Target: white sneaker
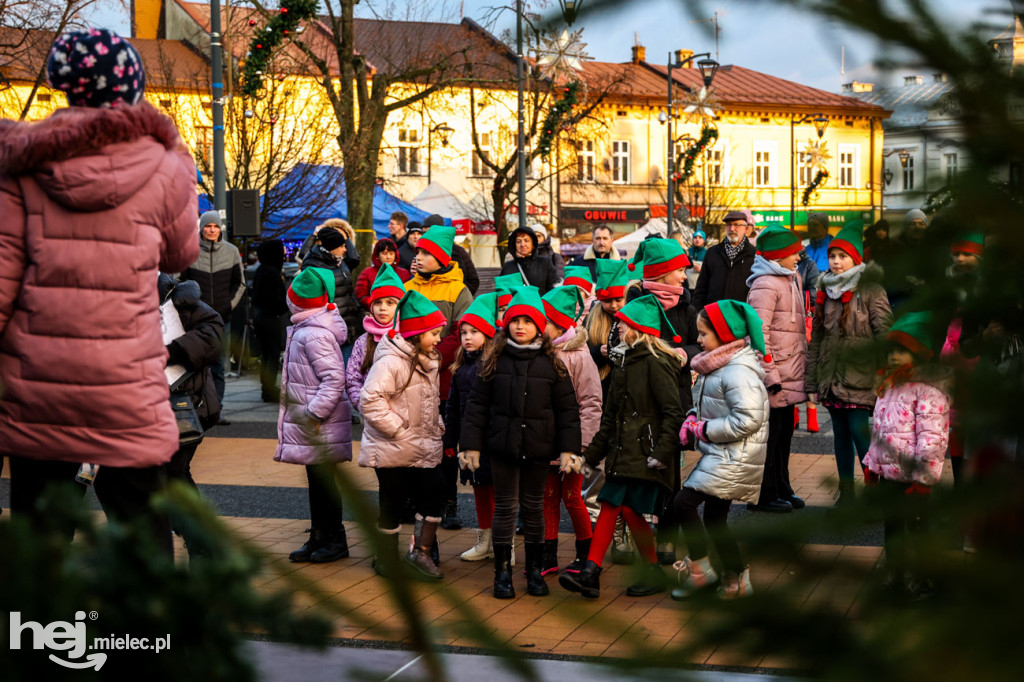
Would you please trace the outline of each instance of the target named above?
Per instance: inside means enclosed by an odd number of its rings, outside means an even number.
[[[461,554],[461,560],[470,562],[481,561],[493,558],[492,535],[491,529],[477,529],[477,541],[474,546]]]

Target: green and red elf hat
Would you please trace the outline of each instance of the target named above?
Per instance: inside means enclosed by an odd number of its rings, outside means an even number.
[[[597,274],[595,295],[598,300],[606,300],[624,297],[629,281],[627,262],[622,260],[596,259],[595,264]]]
[[[855,220],[847,223],[837,234],[828,245],[829,251],[836,248],[840,249],[848,254],[854,262],[855,265],[860,265],[863,261],[863,221]]]
[[[629,271],[634,271],[639,263],[643,266],[643,280],[653,280],[677,269],[688,267],[691,263],[679,242],[674,239],[655,238],[645,240],[640,243],[628,267]]]
[[[930,312],[907,312],[893,324],[886,336],[887,340],[894,342],[906,348],[922,359],[930,359],[934,354],[933,345],[931,339],[932,316]]]
[[[500,324],[497,314],[499,295],[496,291],[477,296],[457,323],[459,326],[464,323],[472,326],[488,337],[493,338]]]
[[[437,225],[432,227],[429,231],[420,238],[416,245],[416,249],[423,249],[436,258],[442,267],[447,267],[450,261],[456,230],[454,226]]]
[[[654,295],[649,294],[637,298],[625,305],[615,316],[637,331],[659,337],[661,336],[661,321],[665,323],[671,331],[673,343],[680,344],[682,340],[667,317],[663,307]]]
[[[767,260],[779,260],[800,252],[803,248],[800,238],[791,230],[777,226],[769,226],[762,231],[757,239],[757,253]]]
[[[583,290],[589,295],[593,294],[595,284],[589,268],[584,266],[567,266],[564,270],[565,278],[562,285],[571,286],[576,286]]]
[[[537,287],[529,286],[522,286],[514,295],[503,317],[503,326],[507,327],[511,320],[519,316],[526,316],[542,331],[546,328],[547,320],[544,313],[543,301]]]
[[[585,306],[579,289],[575,286],[565,285],[554,288],[542,297],[544,311],[547,320],[559,327],[567,330],[576,326],[577,312],[583,310]]]
[[[966,253],[981,256],[984,249],[984,235],[980,232],[975,232],[962,235],[951,244],[951,254],[960,253]]]
[[[398,304],[394,323],[392,329],[388,331],[388,336],[393,339],[397,334],[401,334],[403,338],[409,338],[445,326],[447,321],[443,313],[428,299],[416,290],[406,292]]]
[[[293,280],[288,290],[287,294],[290,301],[297,306],[304,309],[311,309],[326,306],[333,311],[335,307],[333,303],[335,295],[335,278],[333,272],[325,268],[307,267],[300,272]]]
[[[722,343],[728,343],[746,337],[750,337],[751,346],[762,355],[766,363],[772,363],[772,357],[766,353],[763,329],[763,322],[754,308],[745,303],[733,300],[723,300],[705,306],[704,310],[716,334]]]
[[[508,305],[516,291],[525,284],[520,273],[514,273],[512,274],[499,276],[494,278],[494,286],[499,295],[498,303],[500,308]]]
[[[391,265],[387,264],[382,264],[377,273],[370,291],[369,300],[371,303],[382,298],[393,297],[399,299],[403,298],[406,292],[404,284]]]

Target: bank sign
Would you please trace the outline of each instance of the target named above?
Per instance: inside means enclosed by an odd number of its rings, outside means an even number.
[[[812,213],[824,213],[828,215],[830,225],[841,227],[846,223],[855,220],[864,220],[870,223],[872,215],[870,210],[828,210],[816,211],[799,210],[794,213],[796,230],[806,228],[808,215]],[[757,227],[776,226],[789,227],[790,219],[790,211],[769,210],[761,211],[756,209],[752,211]]]

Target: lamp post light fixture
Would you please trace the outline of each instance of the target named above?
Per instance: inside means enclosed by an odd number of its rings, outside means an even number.
[[[559,0],[559,4],[562,10],[563,16],[568,25],[572,25],[576,19],[583,3],[583,0]]]
[[[443,122],[436,125],[428,129],[428,163],[427,172],[428,186],[431,182],[432,176],[432,137],[435,132],[439,133],[441,140],[442,147],[447,147],[450,141],[451,135],[455,132],[453,128],[449,127],[447,123]]]
[[[675,141],[673,137],[672,124],[674,104],[673,95],[673,70],[682,68],[697,59],[698,70],[700,70],[705,88],[710,87],[719,67],[719,63],[711,57],[710,52],[695,54],[680,61],[675,61],[674,55],[671,51],[668,57],[667,66],[668,110],[659,114],[659,120],[667,124],[667,132],[668,148],[666,169],[667,183],[667,229],[670,234],[674,223],[674,185]]]
[[[883,172],[883,179],[886,186],[890,184],[893,178],[893,172],[890,168],[886,167]]]
[[[829,120],[823,113],[808,114],[798,119],[795,116],[791,117],[791,184],[790,182],[791,191],[790,229],[795,231],[795,221],[796,165],[795,130],[795,125],[809,122],[813,122],[818,139],[822,139],[829,124]]]

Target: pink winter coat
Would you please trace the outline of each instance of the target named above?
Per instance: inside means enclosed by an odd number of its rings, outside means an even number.
[[[576,326],[555,340],[553,344],[567,370],[575,391],[580,410],[582,441],[582,448],[586,448],[599,430],[602,414],[602,387],[598,369],[589,351],[587,330],[581,326]]]
[[[413,372],[414,347],[399,334],[392,338],[385,335],[378,344],[373,363],[366,377],[360,396],[360,408],[365,421],[358,463],[363,467],[383,468],[402,467],[433,468],[441,462],[444,423],[440,413],[439,370],[440,361],[438,357],[426,358],[420,354]]]
[[[157,286],[159,271],[180,272],[198,257],[196,169],[171,120],[146,103],[113,109],[67,108],[37,123],[0,121],[0,420],[0,454],[124,467],[148,467],[166,463],[178,448],[178,430],[170,406]]]
[[[351,409],[346,390],[346,372],[341,346],[347,341],[347,328],[337,309],[325,308],[309,315],[307,311],[292,316],[293,325],[289,327],[282,367],[281,400],[278,423],[278,445],[273,459],[277,461],[307,465],[321,463],[350,461],[352,457]]]
[[[807,346],[804,301],[797,274],[786,270],[774,262],[757,255],[747,284],[750,288],[746,302],[755,309],[763,323],[766,351],[766,355],[771,357],[771,362],[761,362],[766,374],[765,386],[781,385],[782,391],[775,393],[769,392],[770,408],[780,408],[799,404],[808,400],[804,387],[804,380]]]
[[[910,381],[889,389],[885,394],[877,399],[874,409],[874,425],[871,445],[864,461],[866,468],[888,480],[918,483],[927,486],[935,485],[940,479],[948,441],[950,402],[946,393],[932,385],[918,381]]]

